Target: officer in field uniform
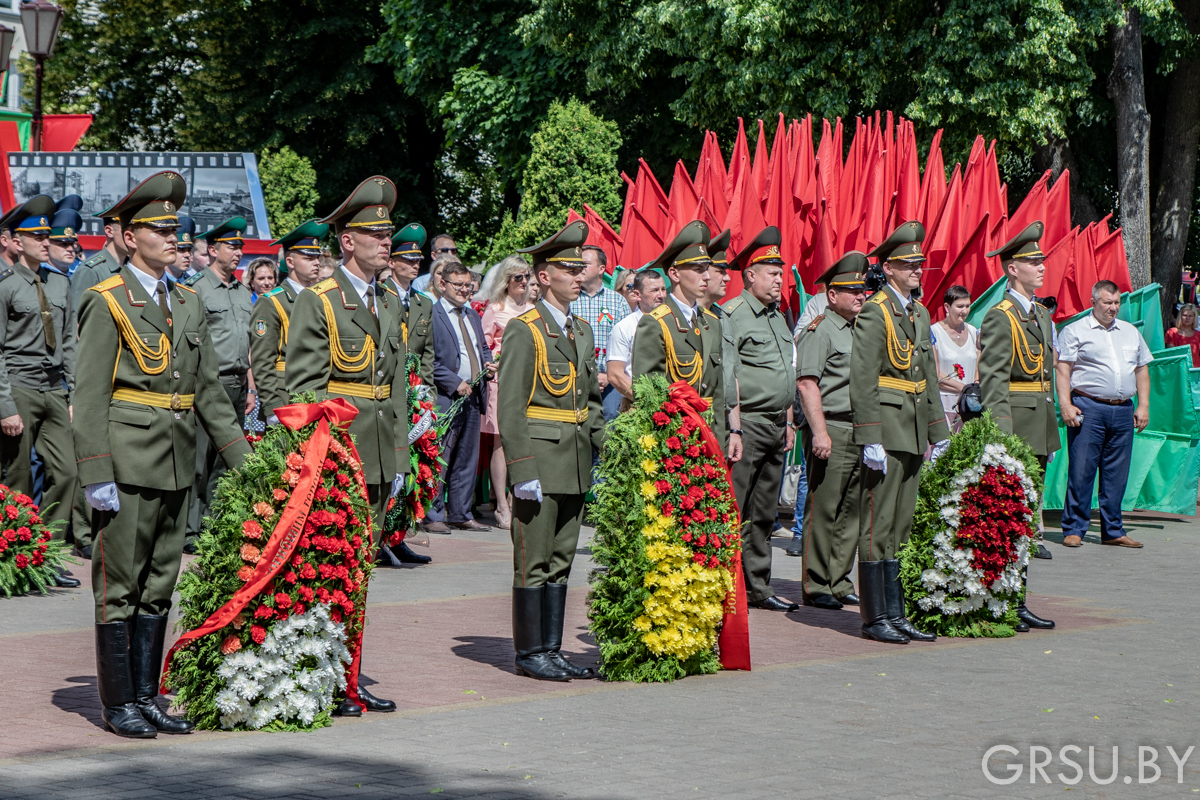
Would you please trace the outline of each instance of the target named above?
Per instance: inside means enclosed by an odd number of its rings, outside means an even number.
[[[7,219],[8,234],[16,240],[20,254],[12,267],[0,269],[0,304],[5,312],[0,324],[0,452],[3,463],[3,483],[18,492],[33,496],[31,448],[36,447],[45,467],[42,505],[47,522],[68,521],[76,483],[75,455],[70,422],[71,391],[74,387],[77,341],[74,309],[71,302],[69,281],[64,274],[46,267],[54,202],[48,195],[34,196]],[[56,577],[58,586],[77,587],[80,581],[62,574]],[[62,539],[66,526],[56,529],[55,538]]]
[[[807,461],[808,491],[803,528],[804,605],[833,610],[860,602],[849,579],[858,542],[862,481],[865,469],[862,463],[862,446],[854,442],[850,393],[851,366],[855,320],[865,297],[866,256],[857,250],[846,254],[817,280],[825,286],[829,307],[809,324],[799,337],[796,377],[806,421],[804,429],[804,450]]]
[[[722,322],[722,350],[723,372],[722,380],[725,391],[725,404],[728,412],[738,405],[737,369],[738,365],[737,350],[725,321],[728,315],[725,308],[718,302],[713,302],[708,308]],[[728,251],[731,240],[731,229],[726,229],[708,243],[708,251],[713,264],[713,274],[717,280],[721,280],[722,290],[728,281],[724,277],[730,267],[728,259]]]
[[[288,394],[314,392],[319,400],[337,396],[347,400],[359,410],[349,429],[355,438],[372,509],[372,535],[379,535],[388,498],[398,493],[409,470],[407,384],[404,369],[407,333],[398,296],[392,287],[375,279],[387,265],[393,230],[390,214],[396,200],[396,186],[384,176],[375,176],[364,181],[333,213],[319,222],[331,226],[339,240],[343,261],[330,277],[297,294],[290,319],[285,377]],[[396,703],[372,696],[359,682],[357,691],[367,711],[394,712]],[[341,716],[361,716],[361,710],[354,702],[342,699],[333,714]]]
[[[589,226],[576,220],[540,244],[518,251],[532,255],[534,276],[543,292],[534,308],[512,320],[505,328],[502,345],[504,354],[498,377],[498,425],[514,496],[511,532],[514,547],[513,630],[517,674],[541,680],[559,681],[595,677],[595,671],[572,664],[561,652],[568,578],[575,554],[584,508],[584,497],[590,486],[593,448],[599,450],[603,441],[604,419],[596,369],[593,333],[588,323],[569,312],[581,292],[584,264],[581,254]]]
[[[392,237],[392,248],[389,262],[392,269],[392,280],[399,294],[404,310],[404,320],[409,331],[408,351],[419,356],[421,365],[420,376],[425,385],[433,386],[434,354],[431,326],[433,302],[428,296],[412,289],[412,282],[417,276],[422,258],[422,250],[426,237],[426,230],[419,223],[408,223]]]
[[[290,403],[285,381],[286,353],[289,334],[289,322],[296,299],[300,292],[318,282],[321,248],[321,241],[328,232],[328,226],[309,219],[272,243],[281,247],[282,257],[281,270],[286,276],[279,286],[266,293],[255,305],[250,322],[250,351],[257,389],[268,423],[278,422],[274,416],[277,409]]]
[[[1004,300],[986,312],[980,331],[981,352],[979,366],[982,402],[991,412],[1002,431],[1021,437],[1035,453],[1044,473],[1050,456],[1061,447],[1055,403],[1053,325],[1050,312],[1034,299],[1034,293],[1044,282],[1044,254],[1038,244],[1044,228],[1042,221],[1035,221],[987,257],[999,256],[1009,284]],[[1022,601],[1017,608],[1018,632],[1034,628],[1054,628],[1055,622],[1036,616]],[[1034,552],[1046,550],[1039,542]]]
[[[778,497],[784,461],[793,444],[792,409],[796,389],[791,365],[792,337],[779,306],[782,293],[783,262],[779,248],[781,240],[779,229],[772,225],[759,232],[729,263],[729,268],[743,270],[744,292],[723,305],[726,318],[721,323],[723,338],[731,342],[736,353],[738,402],[730,414],[730,439],[740,438],[742,446],[740,458],[731,464],[733,488],[742,517],[742,561],[748,600],[751,606],[778,611],[798,610],[798,604],[778,598],[770,584],[772,559],[771,538],[777,515]]]
[[[919,290],[924,256],[920,248],[925,229],[919,222],[905,222],[867,256],[879,258],[887,283],[866,302],[856,320],[851,361],[850,395],[856,444],[864,446],[864,462],[867,467],[858,547],[860,610],[863,622],[862,636],[880,641],[905,644],[911,639],[931,641],[935,636],[917,630],[907,618],[896,553],[910,536],[924,451],[932,440],[939,455],[950,435],[937,390],[935,357],[931,345],[929,312],[912,294]]]
[[[642,269],[662,269],[671,281],[672,290],[663,304],[642,317],[635,332],[632,366],[633,380],[645,374],[665,374],[669,384],[681,380],[692,386],[700,396],[711,400],[713,416],[712,430],[724,447],[729,447],[726,419],[725,390],[723,380],[721,323],[714,313],[698,305],[707,289],[712,263],[707,246],[712,238],[706,223],[696,220],[687,224],[657,258]]]
[[[235,468],[250,451],[220,383],[203,306],[195,292],[179,284],[167,290],[164,270],[175,261],[176,210],[186,195],[184,180],[177,172],[160,172],[144,181],[105,214],[118,217],[131,261],[120,272],[85,291],[79,315],[80,343],[78,381],[75,396],[74,435],[79,477],[94,512],[95,556],[92,560],[98,684],[105,727],[121,736],[139,738],[190,732],[193,723],[167,715],[156,702],[169,609],[180,565],[187,515],[187,498],[194,479],[195,425],[203,425],[228,466]]]

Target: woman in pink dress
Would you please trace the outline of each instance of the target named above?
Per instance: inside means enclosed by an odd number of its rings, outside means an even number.
[[[1197,331],[1197,313],[1195,305],[1189,303],[1183,305],[1178,312],[1177,324],[1166,332],[1165,339],[1167,347],[1187,346],[1192,350],[1193,367],[1200,367],[1200,336]]]
[[[513,254],[495,265],[487,274],[483,291],[487,295],[488,303],[482,318],[484,337],[492,352],[493,360],[499,362],[501,355],[501,342],[504,329],[510,320],[531,309],[533,305],[530,296],[531,270],[523,256]],[[495,499],[495,512],[498,528],[507,529],[511,524],[511,508],[506,489],[506,464],[497,426],[497,387],[493,386],[489,392],[487,408],[481,424],[481,432],[494,435],[494,443],[490,463],[491,484]]]

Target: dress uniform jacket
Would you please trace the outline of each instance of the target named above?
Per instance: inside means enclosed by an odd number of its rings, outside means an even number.
[[[263,295],[255,305],[250,322],[250,358],[254,367],[255,381],[264,414],[268,416],[274,414],[276,409],[290,403],[285,380],[286,354],[289,331],[289,322],[296,298],[296,290],[286,280],[282,285]]]
[[[1056,411],[1053,371],[1052,324],[1050,312],[1035,301],[1027,315],[1018,302],[1009,297],[987,311],[981,329],[980,381],[983,406],[990,410],[1002,431],[1019,436],[1040,456],[1045,457],[1061,448]]]
[[[657,373],[666,375],[669,384],[681,379],[693,386],[699,395],[712,400],[713,430],[724,448],[728,442],[723,371],[721,321],[709,310],[698,308],[691,325],[685,324],[685,317],[673,295],[669,295],[664,303],[641,318],[635,334],[632,367],[632,375],[635,380],[642,375]]]
[[[331,396],[344,397],[359,410],[350,428],[363,464],[364,478],[369,485],[390,485],[396,475],[409,473],[407,387],[404,371],[407,332],[398,295],[384,284],[373,282],[377,320],[370,312],[340,266],[332,276],[297,295],[289,327],[289,342],[285,377],[289,394],[315,392],[319,401]]]

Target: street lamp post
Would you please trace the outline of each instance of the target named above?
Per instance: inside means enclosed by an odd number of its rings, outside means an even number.
[[[47,0],[35,0],[21,4],[20,10],[27,50],[35,61],[35,89],[34,108],[32,117],[33,131],[33,151],[42,150],[43,126],[42,97],[42,87],[44,63],[46,59],[52,56],[64,13],[62,8]]]

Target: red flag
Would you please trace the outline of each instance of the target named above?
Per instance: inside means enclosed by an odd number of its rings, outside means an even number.
[[[794,287],[791,268],[799,264],[801,245],[796,223],[795,201],[791,189],[793,182],[787,155],[787,142],[783,129],[782,116],[770,159],[771,172],[768,178],[768,195],[763,215],[765,224],[778,226],[781,234],[780,252],[785,263],[783,285],[783,305],[788,308]]]
[[[573,208],[569,208],[567,216],[566,223],[568,225],[575,221],[585,219],[576,212],[575,212]]]
[[[896,191],[897,195],[894,218],[885,227],[892,229],[900,222],[920,218],[920,199],[921,195],[919,158],[916,147],[915,133],[911,122],[902,121],[900,137],[897,146],[899,150]]]
[[[941,208],[947,188],[943,156],[941,152],[940,145],[942,130],[938,129],[935,133],[931,143],[921,184],[918,219],[928,227],[934,217]]]
[[[946,290],[952,285],[960,285],[966,288],[972,298],[979,297],[994,284],[993,270],[989,266],[989,260],[985,255],[989,248],[988,235],[990,228],[990,218],[986,215],[979,222],[950,266],[944,270],[935,290],[928,297],[927,307],[934,322],[945,316],[943,297]]]
[[[701,152],[701,158],[696,171],[695,188],[697,195],[706,202],[717,220],[718,226],[722,226],[728,213],[728,196],[726,192],[726,171],[716,136],[711,132],[706,132],[705,144]]]
[[[43,135],[42,150],[49,152],[67,152],[72,151],[91,125],[94,117],[90,114],[46,114],[43,119]]]
[[[585,213],[583,218],[589,227],[589,233],[586,243],[600,247],[607,257],[607,271],[611,274],[619,262],[618,257],[623,248],[623,238],[598,214],[585,202],[584,207]],[[574,215],[573,209],[570,213]]]
[[[629,209],[629,220],[622,228],[623,243],[619,263],[624,268],[634,270],[639,269],[657,257],[666,246],[662,237],[646,220],[635,205]]]
[[[1054,244],[1071,230],[1070,191],[1070,177],[1069,170],[1064,170],[1046,196],[1046,210],[1043,219],[1045,227],[1040,244],[1044,251],[1047,244]]]
[[[1047,215],[1046,202],[1046,186],[1052,174],[1048,169],[1040,179],[1036,182],[1018,208],[1012,215],[1010,219],[1009,230],[1015,235],[1023,230],[1035,221],[1040,220],[1045,221]]]
[[[766,225],[758,195],[751,173],[747,170],[741,173],[739,182],[735,189],[727,219],[725,224],[731,231],[730,253],[737,253],[757,235]],[[742,290],[741,271],[731,270],[726,297],[737,296]]]
[[[670,230],[665,233],[664,239],[669,240],[689,221],[695,218],[692,213],[698,204],[700,198],[682,160],[675,165],[668,202],[669,215],[672,223]]]
[[[962,185],[960,165],[956,165],[940,209],[932,224],[927,226],[925,239],[922,248],[928,258],[926,269],[936,271],[943,270],[955,260],[962,248],[963,238],[963,214]]]
[[[743,173],[750,170],[750,156],[742,118],[738,117],[738,130],[730,157],[730,161],[725,184],[725,195],[731,202],[735,191]]]
[[[1125,248],[1123,242],[1122,229],[1118,229],[1110,234],[1100,237],[1100,241],[1094,246],[1093,250],[1098,279],[1114,281],[1122,293],[1132,291],[1132,286]],[[1095,233],[1099,234],[1099,228]]]
[[[1053,315],[1054,321],[1060,321],[1072,315],[1067,309],[1074,306],[1075,301],[1068,283],[1074,278],[1074,242],[1079,233],[1079,228],[1075,228],[1051,247],[1042,251],[1046,253],[1044,282],[1037,295],[1044,297],[1054,297],[1059,303]]]
[[[1074,294],[1074,307],[1071,311],[1072,315],[1091,307],[1091,290],[1095,283],[1099,279],[1096,260],[1091,237],[1091,229],[1095,226],[1090,226],[1074,238],[1074,279],[1071,284]]]
[[[827,209],[823,209],[816,231],[813,246],[813,252],[806,272],[801,271],[801,277],[811,289],[822,274],[839,259],[842,254],[837,251],[835,241],[835,233],[832,228],[833,224],[833,215],[828,213]]]
[[[758,119],[758,135],[754,159],[751,173],[753,178],[753,182],[758,195],[760,206],[765,200],[769,168],[769,157],[766,143],[766,139],[763,121]]]

